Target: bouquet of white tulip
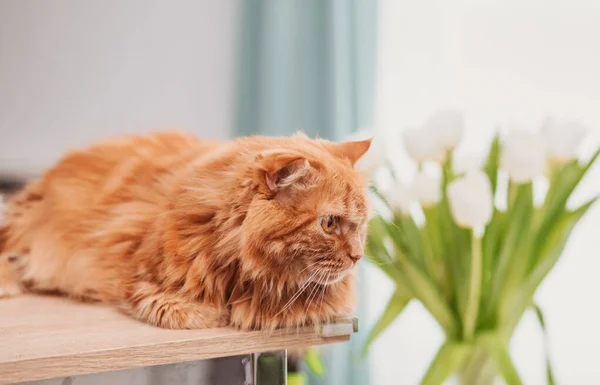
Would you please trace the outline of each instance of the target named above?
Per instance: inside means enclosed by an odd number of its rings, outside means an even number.
[[[453,375],[461,384],[491,384],[499,376],[509,385],[516,385],[522,382],[509,354],[508,343],[524,312],[530,307],[535,311],[543,329],[544,323],[542,312],[533,302],[536,289],[555,265],[573,228],[597,198],[574,209],[567,209],[567,200],[598,156],[598,151],[583,165],[575,158],[576,150],[583,137],[583,131],[575,124],[547,120],[540,134],[510,132],[503,141],[496,137],[482,167],[470,167],[457,173],[453,165],[453,150],[461,140],[463,129],[462,114],[452,111],[445,111],[432,116],[421,129],[406,131],[405,142],[409,155],[421,165],[432,161],[438,163],[442,177],[438,181],[419,171],[410,189],[399,183],[387,194],[382,194],[374,183],[371,190],[384,208],[370,220],[366,255],[397,285],[395,291],[369,338],[365,351],[373,341],[403,310],[412,299],[420,301],[442,328],[446,338],[421,381],[423,385],[441,384]],[[535,206],[533,196],[533,178],[545,176],[549,183],[543,203]],[[548,384],[555,384],[549,361],[546,356]],[[501,190],[499,182],[499,172],[508,175],[508,183]],[[506,204],[494,205],[504,195]],[[421,211],[420,220],[415,220],[415,213]]]

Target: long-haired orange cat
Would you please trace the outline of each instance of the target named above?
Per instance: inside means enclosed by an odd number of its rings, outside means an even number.
[[[81,299],[111,303],[136,318],[165,328],[204,328],[230,325],[241,329],[268,329],[325,322],[339,316],[349,316],[353,310],[352,269],[363,253],[367,218],[366,185],[352,165],[369,149],[370,141],[336,143],[299,136],[281,138],[249,137],[227,142],[205,142],[183,133],[163,133],[108,141],[70,153],[40,179],[31,183],[6,203],[4,221],[0,228],[0,297],[18,294],[24,291],[57,292]]]

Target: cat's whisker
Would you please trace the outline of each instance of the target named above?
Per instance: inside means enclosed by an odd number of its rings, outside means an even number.
[[[312,279],[318,274],[319,270],[317,270],[312,274],[300,288],[295,295],[291,298],[277,315],[281,314],[282,313],[290,307],[309,285]]]
[[[314,262],[308,265],[302,269],[299,273],[301,273],[308,269],[309,268],[314,266],[318,264],[321,261],[317,261],[315,262]]]
[[[324,276],[323,274],[323,276],[319,278],[314,286],[311,291],[307,299],[306,307],[305,312],[303,316],[304,321],[306,320],[306,316],[309,310],[311,302],[312,302],[313,294],[317,292],[318,292],[318,288],[320,284],[321,280]]]
[[[322,313],[322,310],[324,302],[325,295],[327,287],[328,286],[324,285],[323,288],[322,292],[321,301],[319,308],[320,309],[320,313]],[[330,273],[328,273],[327,280],[329,280],[329,277]]]
[[[317,281],[311,291],[311,292],[308,297],[308,299],[309,301],[313,294],[313,293],[318,285],[318,282],[320,281]],[[306,313],[302,318],[302,325],[306,324]]]
[[[319,306],[319,311],[320,313],[323,306],[323,300],[325,297],[325,292],[327,289],[327,285],[323,285],[323,287],[321,291],[321,303]],[[331,272],[328,272],[327,275],[327,279],[326,277],[325,282],[329,282],[329,278],[331,274]]]
[[[305,321],[310,308],[310,306],[312,302],[318,293],[319,291],[319,287],[320,287],[322,283],[326,283],[326,275],[322,274],[321,278],[317,281],[317,283],[313,289],[313,290],[309,296],[307,306],[306,304],[306,309],[303,318]],[[315,295],[313,298],[313,291]],[[330,273],[327,273],[327,277],[328,275]]]

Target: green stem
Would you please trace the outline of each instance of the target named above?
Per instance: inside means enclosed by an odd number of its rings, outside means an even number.
[[[431,277],[434,283],[438,288],[440,281],[440,277],[437,271],[437,265],[435,261],[435,254],[433,242],[431,240],[431,235],[428,235],[429,231],[425,230],[427,231],[422,233],[422,241],[424,248],[423,258],[424,260],[424,267],[425,271],[429,277]]]
[[[463,320],[463,337],[467,340],[471,340],[474,335],[479,309],[481,291],[482,271],[482,262],[481,239],[472,232],[472,253],[468,295]]]
[[[441,242],[439,234],[439,219],[437,214],[438,208],[437,206],[432,206],[434,207],[423,208],[425,219],[425,225],[426,235],[429,239],[428,240],[431,245],[432,255],[433,258],[436,262],[440,260],[442,249]]]
[[[435,207],[424,208],[423,210],[426,220],[424,230],[422,233],[423,238],[422,242],[427,251],[424,253],[425,267],[429,275],[434,278],[438,286],[443,290],[447,297],[448,292],[444,287],[445,281],[443,275],[444,273],[441,258],[442,249],[440,237],[438,233],[438,228],[439,220],[436,214],[438,208],[434,206]]]
[[[489,352],[493,358],[500,374],[501,374],[507,385],[524,385],[509,354],[507,344],[500,335],[491,333],[487,334],[478,336],[479,342],[483,344]]]
[[[420,385],[440,385],[457,370],[470,350],[470,346],[461,343],[453,342],[446,342],[441,346],[420,383]]]
[[[465,360],[464,364],[459,373],[459,385],[493,385],[497,374],[492,358],[487,350],[483,346],[474,345],[474,346],[469,358]]]

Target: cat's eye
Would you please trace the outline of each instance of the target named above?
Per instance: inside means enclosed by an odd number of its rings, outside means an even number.
[[[329,234],[335,232],[338,226],[338,217],[332,216],[324,216],[319,218],[319,222],[321,227],[325,232]]]

